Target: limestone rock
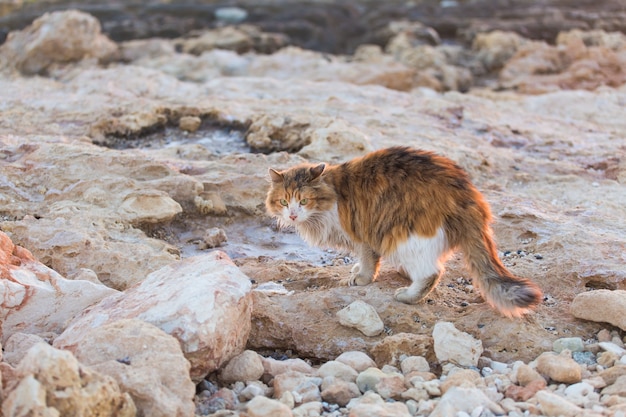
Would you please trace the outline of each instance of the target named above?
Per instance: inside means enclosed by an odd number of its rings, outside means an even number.
[[[263,363],[264,373],[272,377],[274,377],[280,374],[292,371],[307,374],[313,374],[314,370],[312,366],[300,358],[296,358],[283,360],[277,360],[270,357],[261,357],[262,365]]]
[[[360,398],[352,400],[347,406],[350,411],[350,417],[410,417],[410,414],[406,405],[401,402],[386,402],[381,397],[381,396],[373,392],[369,392]]]
[[[520,46],[527,42],[523,37],[514,32],[505,32],[496,30],[491,32],[477,34],[472,43],[472,50],[476,52],[478,60],[483,64],[484,68],[488,71],[498,70],[503,67],[506,62],[512,57]]]
[[[182,116],[179,121],[179,129],[189,132],[193,132],[197,131],[200,126],[202,121],[199,117],[195,116]]]
[[[181,345],[185,356],[191,364],[191,375],[193,380],[199,380],[212,371],[216,370],[244,349],[250,327],[251,301],[249,280],[230,260],[224,253],[217,251],[205,255],[189,258],[156,271],[148,276],[143,282],[121,294],[108,297],[78,318],[54,342],[55,346],[73,351],[83,342],[87,330],[125,318],[137,318],[153,324],[177,338]]]
[[[622,290],[609,290],[601,289],[580,293],[575,297],[570,307],[571,313],[577,318],[599,322],[606,322],[621,328],[622,330],[626,330],[626,291]]]
[[[437,358],[440,362],[451,362],[461,366],[476,366],[483,351],[482,342],[474,338],[468,334],[460,331],[455,328],[454,324],[447,322],[439,322],[434,326],[433,331],[434,347]]]
[[[479,384],[482,378],[480,374],[476,371],[469,369],[462,369],[447,376],[445,380],[441,384],[440,388],[442,393],[446,393],[450,389],[455,387],[472,388],[477,388],[477,384]]]
[[[376,364],[368,355],[363,352],[355,351],[347,351],[349,352],[344,352],[335,359],[338,362],[344,363],[352,368],[358,372],[361,372],[368,368],[377,366]]]
[[[6,362],[11,366],[16,367],[26,354],[31,347],[38,343],[46,342],[43,338],[35,334],[19,333],[13,333],[2,346],[3,355],[2,356],[2,360]]]
[[[506,64],[500,73],[500,80],[503,86],[528,93],[543,93],[560,89],[594,89],[602,85],[615,86],[621,86],[626,80],[626,73],[624,69],[624,44],[616,42],[611,45],[622,49],[616,51],[603,46],[587,45],[584,38],[576,35],[560,35],[560,44],[552,46],[542,42],[529,42],[520,47],[517,52]]]
[[[334,162],[342,161],[363,155],[374,150],[367,135],[354,126],[350,126],[345,120],[338,119],[334,119],[326,125],[306,130],[306,145],[299,151],[299,155],[311,160]]]
[[[572,352],[582,352],[584,349],[582,338],[578,337],[573,337],[571,338],[562,338],[558,339],[553,342],[553,350],[557,353],[559,353],[566,349]]]
[[[430,415],[432,417],[442,417],[456,415],[462,412],[471,413],[476,409],[480,407],[488,409],[493,413],[497,415],[504,414],[502,408],[487,397],[480,389],[472,388],[453,387],[446,392],[441,398],[438,404]]]
[[[513,384],[508,387],[505,392],[505,396],[514,400],[517,402],[522,402],[527,401],[535,395],[539,391],[545,389],[547,385],[546,381],[542,378],[536,379],[522,386],[515,385]]]
[[[355,382],[358,375],[357,371],[351,367],[339,361],[329,361],[320,366],[317,371],[318,376],[323,378],[331,376],[332,377],[349,382]]]
[[[372,367],[360,372],[356,379],[356,383],[361,392],[374,391],[376,386],[382,379],[386,377],[385,373],[376,367]]]
[[[525,386],[532,382],[536,380],[543,380],[543,377],[535,369],[528,365],[521,362],[517,362],[513,368],[513,381],[517,383],[522,386]]]
[[[430,372],[430,366],[425,358],[421,356],[408,356],[402,360],[400,364],[401,368],[403,374],[408,374],[412,372]]]
[[[157,417],[175,416],[184,417],[193,413],[194,408],[193,399],[195,387],[189,376],[190,365],[184,356],[178,340],[153,325],[137,319],[123,319],[88,330],[81,342],[74,350],[74,354],[81,363],[104,375],[108,375],[117,381],[121,389],[132,397],[139,413]],[[145,346],[151,346],[148,351]]]
[[[337,315],[341,324],[348,327],[353,327],[357,329],[367,336],[377,336],[383,331],[384,325],[374,308],[370,305],[362,301],[357,300],[338,312]]]
[[[250,125],[246,134],[246,140],[253,150],[266,153],[281,151],[295,152],[300,150],[306,145],[310,143],[310,138],[305,135],[305,130],[310,126],[312,122],[310,118],[303,116],[282,116],[278,115],[264,114],[255,118]]]
[[[27,75],[45,74],[52,69],[54,65],[72,63],[88,58],[103,59],[110,59],[117,50],[117,46],[101,33],[100,23],[96,18],[88,14],[73,10],[68,11],[47,13],[37,19],[24,30],[10,33],[6,41],[0,49],[0,55],[12,66]]]
[[[423,335],[406,333],[400,333],[385,337],[382,341],[378,343],[371,349],[371,353],[376,363],[380,365],[389,364],[396,365],[402,356],[423,356],[430,359],[431,357],[434,362],[433,341],[431,337],[427,335]]]
[[[325,401],[332,404],[336,404],[344,408],[353,398],[361,397],[361,393],[358,387],[354,382],[350,382],[336,378],[330,378],[334,380],[323,388],[321,392],[321,398]]]
[[[245,351],[232,358],[220,371],[220,379],[223,383],[227,384],[239,381],[253,381],[260,380],[264,372],[264,368],[262,358],[258,353],[250,350],[245,350]]]
[[[571,384],[580,382],[582,378],[582,373],[581,366],[572,359],[570,351],[563,351],[561,354],[557,355],[551,352],[546,352],[539,356],[536,360],[537,371],[541,374],[557,382],[561,382]]]
[[[142,191],[133,192],[127,195],[120,204],[119,212],[123,219],[132,224],[153,224],[167,222],[171,221],[175,216],[182,212],[182,207],[166,193],[158,190],[140,190]]]
[[[612,384],[604,388],[601,392],[602,395],[618,395],[623,397],[626,396],[626,375],[622,375],[617,378]]]
[[[123,393],[115,380],[92,370],[88,367],[81,365],[70,352],[55,349],[45,343],[38,343],[31,348],[16,369],[16,378],[5,387],[2,409],[3,415],[7,417],[15,417],[27,414],[47,416],[70,415],[92,415],[128,417],[135,416],[137,410],[129,394]]]
[[[320,387],[322,380],[322,378],[305,375],[298,372],[291,371],[277,375],[274,379],[274,398],[279,399],[287,392],[293,394],[295,403],[299,404],[311,401],[321,401]]]
[[[292,417],[292,412],[287,406],[276,400],[270,399],[262,396],[258,396],[253,399],[247,404],[246,409],[248,416],[253,417]]]
[[[539,391],[535,396],[539,404],[542,414],[549,416],[558,416],[573,417],[582,414],[584,409],[582,409],[566,399],[554,393],[545,390],[543,391]]]
[[[48,332],[61,333],[69,320],[100,300],[118,292],[104,286],[87,281],[75,280],[67,280],[53,270],[35,260],[30,252],[23,248],[15,245],[5,233],[0,232],[0,291],[3,295],[0,313],[2,344],[15,332],[38,334]]]

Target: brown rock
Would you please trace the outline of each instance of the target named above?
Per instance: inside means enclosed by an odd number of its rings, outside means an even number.
[[[109,59],[116,53],[118,46],[101,33],[101,29],[99,21],[91,15],[74,10],[48,13],[38,18],[24,30],[10,33],[6,41],[0,49],[0,56],[4,55],[10,65],[27,75],[45,74],[57,65],[77,62],[86,58]]]
[[[516,370],[516,375],[517,383],[523,387],[527,385],[536,380],[541,380],[545,382],[544,378],[534,369],[528,365],[522,363]]]
[[[136,415],[137,410],[129,394],[122,392],[114,379],[82,366],[70,352],[54,349],[46,343],[39,343],[32,347],[16,368],[15,378],[5,386],[2,407],[3,416],[14,417],[26,414],[38,415],[49,407],[56,410],[56,415],[92,415],[130,417]]]
[[[626,375],[621,375],[611,384],[604,388],[601,392],[602,395],[618,395],[622,397],[626,397]]]
[[[474,388],[481,382],[482,378],[480,374],[476,371],[469,369],[464,369],[453,373],[445,378],[441,384],[440,388],[443,395],[449,389],[453,387]]]
[[[337,379],[331,384],[321,391],[321,398],[325,401],[332,404],[336,404],[342,407],[345,407],[351,399],[361,396],[358,386],[354,383]]]
[[[604,380],[607,385],[613,385],[617,379],[622,376],[626,375],[626,365],[620,364],[613,367],[604,370],[599,373],[599,376]]]
[[[182,116],[179,121],[179,129],[190,132],[196,132],[201,125],[202,121],[199,117],[195,116]]]
[[[557,355],[551,352],[545,352],[536,359],[537,367],[538,372],[554,381],[570,384],[576,383],[582,381],[582,371],[580,365],[572,359],[568,351],[563,351],[561,354]]]
[[[570,307],[571,313],[577,318],[599,322],[606,322],[621,328],[622,330],[626,330],[626,291],[622,290],[612,290],[599,289],[601,290],[590,291],[578,294],[574,299]]]
[[[427,335],[423,335],[404,333],[400,333],[385,338],[371,349],[371,353],[376,363],[380,366],[387,364],[396,365],[402,355],[411,356],[423,356],[430,362],[435,362],[432,338]]]
[[[537,392],[542,390],[546,388],[547,384],[543,378],[539,379],[535,379],[524,386],[511,385],[506,389],[505,393],[505,397],[510,398],[517,402],[524,402],[528,400],[534,396]]]

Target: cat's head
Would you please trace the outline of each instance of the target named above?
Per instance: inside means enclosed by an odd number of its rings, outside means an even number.
[[[266,199],[266,208],[269,214],[278,219],[279,225],[284,226],[297,226],[312,220],[319,214],[332,208],[336,201],[336,197],[332,188],[324,182],[324,173],[326,168],[324,164],[315,165],[303,164],[283,171],[270,169],[271,186]]]

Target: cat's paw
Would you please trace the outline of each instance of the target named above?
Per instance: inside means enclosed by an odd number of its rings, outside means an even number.
[[[370,274],[371,275],[362,274],[360,270],[356,273],[352,272],[349,278],[347,278],[346,282],[348,286],[363,286],[368,284],[372,282],[373,278],[374,277]]]
[[[403,287],[395,291],[394,298],[398,301],[407,304],[415,304],[421,300],[421,294],[416,294],[410,291],[410,287]]]
[[[359,263],[355,263],[351,269],[351,275],[357,275],[361,270],[361,264]]]

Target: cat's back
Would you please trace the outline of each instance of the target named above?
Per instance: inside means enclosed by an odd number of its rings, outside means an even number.
[[[460,218],[470,206],[482,205],[480,197],[466,173],[451,160],[431,152],[405,147],[394,147],[376,151],[365,156],[336,166],[329,172],[336,191],[339,217],[342,225],[354,240],[366,242],[382,254],[388,253],[400,242],[405,241],[410,233],[417,233],[421,236],[434,236],[439,227],[444,227],[445,219]],[[485,218],[489,217],[485,208]]]
[[[369,193],[396,193],[410,192],[410,189],[436,187],[463,189],[470,186],[469,178],[466,173],[451,160],[431,152],[408,147],[393,147],[376,151],[338,166],[337,173],[340,180],[339,189],[345,188],[351,192],[356,192],[361,189]]]

